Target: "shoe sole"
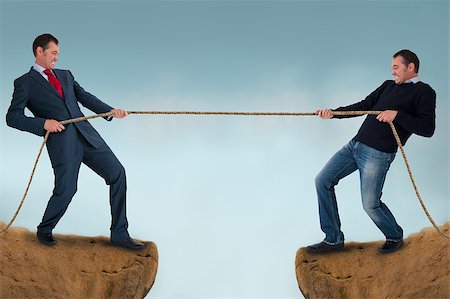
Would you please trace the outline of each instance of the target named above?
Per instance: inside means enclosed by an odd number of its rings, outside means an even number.
[[[345,249],[345,246],[340,246],[338,247],[334,247],[323,250],[314,249],[314,248],[307,247],[307,250],[312,253],[324,253],[338,251]]]

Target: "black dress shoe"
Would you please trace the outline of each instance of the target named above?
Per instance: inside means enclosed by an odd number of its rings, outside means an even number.
[[[143,243],[138,242],[129,237],[130,238],[125,239],[121,241],[113,240],[111,240],[112,243],[116,245],[130,249],[137,250],[141,249],[145,247],[145,244]]]
[[[332,251],[336,251],[340,250],[344,248],[344,243],[334,244],[329,244],[323,241],[322,242],[312,245],[307,246],[307,250],[311,252],[318,253],[323,253]]]
[[[379,252],[384,253],[394,252],[395,251],[401,248],[403,244],[403,240],[395,241],[391,241],[387,240],[383,245],[378,248]]]
[[[40,242],[45,245],[50,246],[54,245],[57,243],[55,239],[53,238],[52,233],[47,233],[37,232],[37,237]]]

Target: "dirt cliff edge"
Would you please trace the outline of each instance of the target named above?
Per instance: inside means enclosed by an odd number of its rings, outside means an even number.
[[[150,290],[155,280],[158,264],[158,254],[156,245],[151,242],[143,242],[147,245],[143,250],[133,251],[113,246],[106,237],[86,237],[70,235],[54,235],[58,242],[55,246],[49,247],[41,244],[37,241],[35,233],[22,228],[11,227],[6,233],[0,233],[0,298],[143,298]],[[0,227],[4,227],[4,223],[0,223]]]
[[[377,248],[384,242],[362,243],[347,243],[344,251],[324,254],[316,254],[307,252],[305,248],[300,248],[297,252],[295,265],[298,284],[305,298],[450,298],[450,266],[449,261],[450,241],[442,236],[433,228],[427,228],[418,233],[412,235],[405,239],[404,247],[396,252],[388,254],[379,254]],[[450,221],[440,228],[448,235],[450,226]]]

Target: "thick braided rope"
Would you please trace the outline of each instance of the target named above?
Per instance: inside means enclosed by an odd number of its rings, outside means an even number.
[[[130,114],[139,114],[162,115],[227,115],[250,116],[315,116],[319,114],[316,112],[229,112],[217,111],[219,112],[209,111],[126,111]],[[380,111],[334,111],[333,114],[336,115],[358,115],[371,114],[376,115],[382,112]]]
[[[398,146],[400,149],[404,162],[416,195],[419,201],[422,208],[429,220],[438,232],[443,236],[450,240],[450,237],[443,232],[436,224],[425,206],[418,189],[413,176],[404,150],[400,140],[399,136],[395,127],[393,123],[389,123],[394,136]]]
[[[316,112],[227,112],[219,111],[215,112],[207,111],[127,111],[128,114],[164,115],[227,115],[250,116],[314,116],[319,114]],[[418,199],[426,215],[431,223],[440,234],[450,240],[450,237],[440,230],[434,221],[426,208],[420,195],[416,184],[409,166],[409,164],[399,137],[394,125],[390,122],[390,126],[397,144],[401,151],[407,170]],[[8,224],[0,232],[5,232],[11,225],[17,216],[22,206],[28,192],[30,186],[43,148],[50,134],[47,132],[42,143],[33,167],[28,184],[21,201],[14,215]],[[366,115],[364,114],[377,115],[383,111],[333,111],[333,115],[349,116]],[[95,118],[111,116],[115,112],[111,110],[111,112],[84,117],[82,117],[61,121],[60,124],[68,124]]]

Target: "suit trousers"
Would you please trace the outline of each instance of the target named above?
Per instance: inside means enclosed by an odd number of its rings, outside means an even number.
[[[41,222],[37,228],[39,232],[47,233],[51,233],[54,228],[64,214],[77,190],[77,181],[81,163],[86,165],[105,180],[106,184],[110,186],[110,202],[112,221],[111,228],[111,239],[116,240],[122,240],[129,237],[128,230],[128,222],[126,216],[126,176],[124,168],[105,142],[101,147],[97,148],[88,143],[84,137],[78,134],[76,145],[77,148],[75,156],[67,162],[54,166],[55,185],[52,196],[49,201]]]

